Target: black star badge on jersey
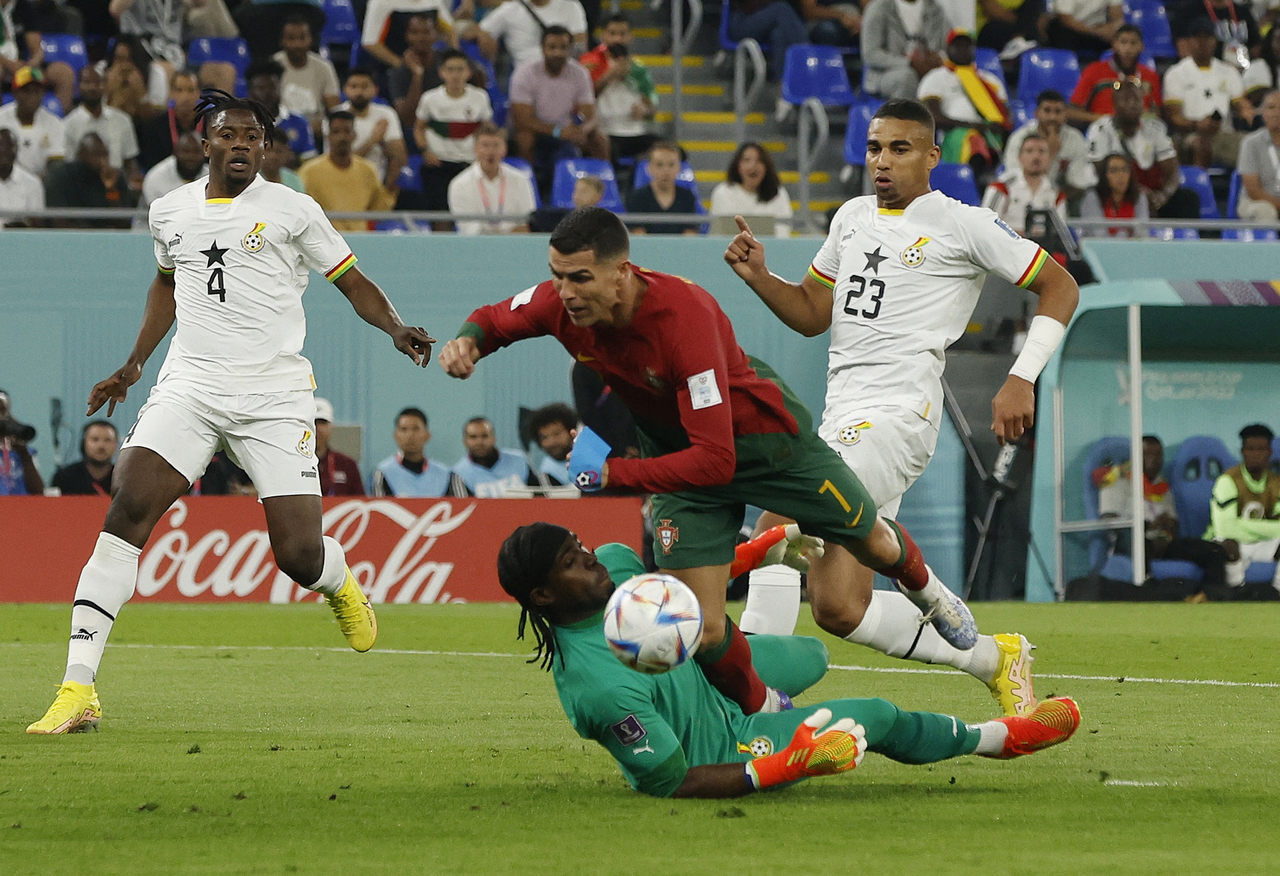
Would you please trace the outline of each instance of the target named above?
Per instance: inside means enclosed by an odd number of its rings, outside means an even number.
[[[878,245],[874,252],[864,252],[867,262],[863,270],[870,270],[878,276],[878,269],[880,264],[889,258],[881,254],[882,247]]]
[[[199,251],[209,259],[206,267],[213,267],[215,264],[225,266],[224,256],[229,248],[219,248],[215,240],[209,249]]]

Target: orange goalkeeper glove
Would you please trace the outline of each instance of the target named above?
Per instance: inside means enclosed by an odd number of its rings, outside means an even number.
[[[810,776],[833,774],[854,769],[861,761],[866,750],[865,728],[851,718],[842,718],[820,733],[815,732],[832,719],[832,711],[824,707],[818,709],[797,728],[788,747],[771,755],[754,759],[746,764],[746,777],[757,790],[791,782]]]
[[[754,568],[781,563],[802,572],[807,572],[811,559],[820,558],[824,553],[823,539],[802,534],[797,524],[791,523],[772,527],[749,541],[737,546],[729,577],[734,578]]]

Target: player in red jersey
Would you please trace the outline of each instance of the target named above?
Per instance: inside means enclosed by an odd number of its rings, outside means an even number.
[[[746,502],[793,517],[805,533],[825,538],[828,548],[810,567],[809,587],[814,616],[824,629],[842,637],[851,634],[867,598],[853,584],[858,561],[898,581],[912,598],[928,603],[934,624],[971,646],[977,631],[970,613],[931,572],[911,537],[897,524],[880,518],[857,477],[813,431],[810,413],[767,365],[744,354],[728,319],[708,292],[686,279],[637,267],[629,261],[629,240],[622,222],[606,209],[582,207],[563,219],[550,238],[551,278],[503,302],[477,309],[439,355],[444,370],[453,377],[469,378],[480,358],[521,339],[552,335],[579,361],[596,370],[636,417],[643,458],[600,460],[586,489],[654,493],[655,555],[659,566],[684,580],[697,594],[704,608],[704,636],[696,658],[713,684],[750,713],[781,705],[751,668],[748,640],[724,614],[726,583]],[[582,470],[580,438],[571,463]]]

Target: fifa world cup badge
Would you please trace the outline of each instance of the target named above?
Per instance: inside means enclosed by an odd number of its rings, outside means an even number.
[[[903,265],[910,268],[914,268],[920,266],[925,259],[924,246],[932,240],[928,237],[920,237],[911,245],[902,251],[900,258]]]
[[[242,238],[242,246],[247,252],[255,253],[261,250],[265,245],[265,238],[262,233],[266,229],[266,224],[260,222],[255,224],[252,230]]]
[[[671,519],[661,519],[658,526],[655,530],[663,550],[664,555],[670,555],[672,548],[679,540],[679,528],[673,525]]]

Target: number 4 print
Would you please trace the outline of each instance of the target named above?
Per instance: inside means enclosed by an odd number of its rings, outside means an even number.
[[[224,281],[223,269],[219,267],[212,270],[208,279],[207,286],[207,294],[211,295],[218,295],[220,303],[225,303],[226,297],[226,293]]]

